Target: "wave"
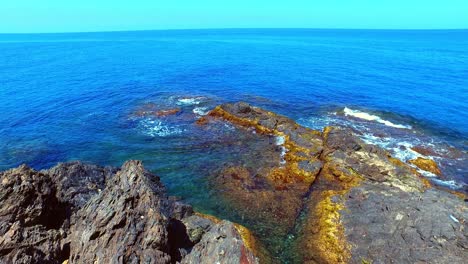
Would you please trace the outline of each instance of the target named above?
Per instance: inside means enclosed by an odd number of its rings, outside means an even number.
[[[158,120],[148,119],[144,119],[140,122],[140,126],[142,129],[143,133],[149,136],[154,137],[165,137],[178,134],[181,134],[184,130],[175,126],[171,126],[164,123]]]
[[[380,118],[379,116],[370,114],[362,111],[350,109],[351,108],[344,107],[344,112],[345,116],[350,116],[361,119],[369,121],[374,121],[385,125],[391,127],[403,129],[412,129],[412,127],[408,125],[404,125],[392,123],[393,122]]]
[[[201,96],[198,96],[194,97],[188,97],[178,98],[176,104],[179,105],[198,105],[203,102],[202,101],[206,100],[206,98]]]
[[[431,180],[441,186],[442,186],[455,190],[463,189],[466,185],[461,183],[459,183],[453,180],[441,180],[436,178],[432,178]]]
[[[208,110],[207,112],[208,108],[206,107],[196,107],[193,109],[193,113],[198,115],[203,116],[208,114]]]

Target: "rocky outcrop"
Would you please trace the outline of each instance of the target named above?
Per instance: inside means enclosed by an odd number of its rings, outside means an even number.
[[[250,143],[238,147],[243,153],[224,163],[207,178],[221,204],[228,205],[234,218],[249,227],[252,232],[240,225],[196,212],[189,206],[169,196],[159,178],[145,170],[139,161],[127,161],[120,169],[83,164],[78,162],[60,164],[53,168],[39,172],[25,166],[0,173],[0,263],[142,263],[337,263],[465,263],[468,258],[468,240],[466,196],[437,189],[413,167],[393,157],[386,150],[365,143],[349,129],[330,127],[317,131],[302,127],[289,118],[243,103],[219,105],[207,115],[199,119],[200,129],[224,125],[226,121],[237,128],[232,133],[238,142],[247,137]],[[251,138],[262,142],[250,146]],[[268,254],[264,251],[263,242],[267,245]]]
[[[244,103],[218,105],[200,124],[207,125],[213,120],[223,120],[246,130],[252,130],[264,137],[282,137],[279,149],[276,153],[277,165],[264,166],[264,160],[276,156],[271,153],[255,157],[257,165],[253,168],[248,166],[226,167],[213,177],[214,186],[222,190],[221,195],[238,210],[251,226],[261,225],[262,229],[252,228],[257,235],[264,238],[266,234],[284,239],[294,238],[293,251],[300,255],[288,261],[301,263],[417,263],[421,262],[438,263],[462,263],[467,257],[466,245],[468,241],[466,233],[466,221],[468,214],[464,201],[455,195],[436,189],[412,167],[394,158],[386,151],[378,147],[364,143],[349,129],[327,127],[324,131],[314,131],[300,126],[290,119]],[[270,250],[276,255],[282,250],[271,246]]]
[[[199,214],[195,215],[191,207],[181,203],[166,195],[165,189],[158,177],[144,170],[140,161],[129,161],[120,169],[83,164],[78,162],[60,164],[51,169],[38,172],[24,166],[1,173],[0,205],[0,263],[61,263],[65,261],[72,263],[173,263],[177,262],[194,263],[216,260],[222,263],[257,263],[258,259],[254,254],[255,248],[251,246],[253,238],[246,235],[238,225]]]
[[[24,165],[17,168],[0,173],[1,182],[0,195],[0,263],[60,263],[67,258],[62,241],[66,236],[65,231],[61,228],[64,222],[66,211],[66,204],[60,203],[56,196],[57,189],[48,175],[37,172]]]
[[[144,170],[140,162],[132,162],[125,163],[122,169],[108,182],[108,187],[99,194],[91,199],[76,215],[73,220],[74,224],[71,229],[70,244],[71,252],[70,261],[86,263],[115,263],[119,262],[132,263],[148,262],[153,263],[171,263],[171,249],[168,243],[170,215],[169,201],[165,195],[165,190],[158,178],[154,177]]]

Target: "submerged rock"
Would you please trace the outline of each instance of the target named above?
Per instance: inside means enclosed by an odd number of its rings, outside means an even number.
[[[38,172],[24,166],[1,173],[0,204],[0,263],[61,263],[65,261],[72,263],[173,263],[181,261],[185,263],[208,262],[215,259],[223,263],[258,263],[250,237],[245,236],[242,231],[229,221],[214,221],[212,217],[201,215],[194,215],[192,208],[167,196],[164,187],[158,177],[146,171],[139,161],[128,161],[120,170],[84,164],[77,162],[60,164],[51,169]],[[221,237],[225,240],[215,239]]]
[[[259,154],[252,157],[255,161],[252,165],[227,165],[212,177],[213,188],[220,191],[221,196],[237,213],[247,224],[257,230],[259,236],[267,236],[273,240],[278,240],[278,237],[285,237],[294,226],[303,206],[303,199],[309,191],[311,184],[320,170],[322,163],[318,158],[322,150],[322,140],[319,132],[299,126],[293,121],[287,118],[249,105],[243,102],[235,104],[227,104],[216,107],[204,118],[205,122],[215,122],[220,119],[247,129],[253,129],[259,136],[272,140],[276,146],[254,152]],[[280,247],[272,250],[279,253]]]

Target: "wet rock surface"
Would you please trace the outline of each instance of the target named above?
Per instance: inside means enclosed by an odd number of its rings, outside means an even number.
[[[60,164],[53,168],[39,172],[24,166],[1,173],[0,205],[0,263],[61,263],[65,261],[69,263],[173,263],[180,262],[189,263],[208,262],[214,258],[222,263],[257,263],[258,259],[254,254],[255,248],[250,247],[252,238],[246,236],[231,222],[218,220],[210,216],[195,215],[191,207],[167,196],[165,189],[158,177],[145,171],[140,161],[129,161],[120,169],[90,165],[77,162]]]
[[[267,151],[264,156],[256,156],[256,167],[227,166],[212,178],[215,186],[221,190],[220,195],[237,210],[241,212],[247,226],[268,244],[268,235],[275,236],[276,240],[294,240],[286,244],[269,246],[269,250],[276,257],[280,252],[293,248],[286,257],[276,258],[275,262],[312,263],[463,263],[467,257],[466,244],[468,240],[466,232],[467,207],[462,195],[455,195],[432,187],[429,181],[409,165],[393,157],[386,151],[377,146],[366,144],[348,129],[328,127],[319,132],[304,128],[287,118],[244,103],[221,105],[210,112],[203,122],[208,124],[212,120],[221,120],[268,137],[274,136],[283,138],[283,151],[273,153]],[[277,165],[264,165],[276,155]]]
[[[363,260],[371,260],[375,263],[465,263],[468,257],[468,233],[465,222],[468,216],[468,211],[465,202],[451,194],[433,189],[420,193],[408,193],[398,189],[379,186],[373,183],[367,183],[351,190],[346,198],[345,206],[346,210],[343,210],[341,217],[348,242],[352,245],[350,262],[359,263]]]

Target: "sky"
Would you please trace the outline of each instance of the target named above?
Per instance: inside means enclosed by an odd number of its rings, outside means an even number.
[[[181,0],[0,0],[0,33],[83,32],[102,31],[171,29],[232,28],[349,28],[372,29],[468,29],[468,0],[286,0]]]

